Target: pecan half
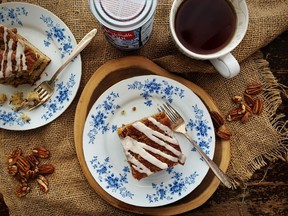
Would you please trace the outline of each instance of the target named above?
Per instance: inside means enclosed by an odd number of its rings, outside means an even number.
[[[19,197],[23,197],[27,195],[30,191],[30,187],[26,184],[23,184],[17,188],[16,191],[16,196]]]
[[[252,95],[259,94],[261,91],[262,93],[263,88],[262,90],[262,85],[260,84],[252,84],[254,85],[250,85],[245,89],[245,93],[250,94],[248,95]]]
[[[246,93],[244,93],[244,99],[248,105],[249,106],[253,107],[255,103],[255,101],[252,97],[252,96]]]
[[[237,95],[232,97],[232,101],[235,103],[239,103],[244,99],[240,96]]]
[[[41,175],[45,175],[52,174],[54,171],[54,166],[51,164],[44,164],[38,167],[39,173]]]
[[[27,178],[19,173],[18,173],[13,177],[16,177],[14,178],[22,184],[27,183]]]
[[[252,116],[252,112],[248,112],[248,110],[243,116],[241,119],[242,124],[243,123],[247,122],[250,117]]]
[[[231,134],[232,136],[231,132],[226,129],[219,129],[216,133],[217,136],[224,140],[230,140]]]
[[[222,116],[217,112],[216,111],[212,111],[210,112],[212,120],[213,123],[215,128],[218,129],[224,124],[224,120]]]
[[[29,169],[30,171],[30,166],[31,168],[30,164],[27,159],[23,156],[18,156],[17,159],[16,164],[19,169],[20,172],[20,170],[23,171],[25,174]]]
[[[41,190],[46,193],[49,191],[48,184],[48,180],[43,176],[41,175],[40,174],[36,180]]]
[[[47,149],[44,148],[39,146],[36,146],[32,148],[32,152],[34,156],[40,158],[44,159],[49,157],[50,153]]]
[[[35,179],[38,175],[38,170],[37,169],[35,170],[28,170],[25,175],[25,177],[28,179],[26,180]]]
[[[18,172],[18,167],[15,165],[9,165],[7,169],[7,171],[10,175],[15,176]]]
[[[245,114],[239,114],[237,113],[232,115],[228,114],[226,120],[230,122],[233,121],[240,120],[243,116]]]
[[[231,111],[227,114],[232,116],[235,115],[239,115],[244,113],[245,111],[245,107],[239,106],[241,107],[237,107],[231,110]]]
[[[9,155],[8,158],[8,164],[11,165],[15,164],[17,160],[17,157],[22,155],[22,150],[18,147],[16,147],[16,149],[15,147]]]
[[[242,102],[242,106],[245,106],[245,112],[249,112],[252,113],[252,109],[246,102]]]
[[[257,99],[256,98],[255,103],[253,107],[253,112],[254,114],[258,114],[259,116],[260,112],[261,114],[264,108],[264,103],[263,99]]]
[[[32,167],[35,167],[40,163],[38,159],[33,155],[29,155],[27,156],[26,157],[27,161],[29,162]]]

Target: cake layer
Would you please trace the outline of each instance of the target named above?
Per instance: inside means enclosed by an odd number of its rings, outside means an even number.
[[[52,60],[48,57],[23,37],[17,33],[17,29],[9,29],[1,25],[0,26],[0,84],[9,84],[15,86],[22,84],[28,84],[32,85],[39,79],[42,73],[51,61]]]
[[[165,112],[161,112],[149,117],[124,126],[117,130],[119,136],[128,162],[130,166],[133,177],[139,180],[152,174],[176,165],[185,163],[185,157],[182,153],[179,145],[173,134],[171,123]]]

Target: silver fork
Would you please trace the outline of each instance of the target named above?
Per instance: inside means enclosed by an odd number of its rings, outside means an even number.
[[[42,104],[48,101],[49,99],[53,94],[55,90],[54,89],[55,80],[60,73],[67,65],[69,63],[89,44],[96,34],[98,30],[94,29],[87,33],[84,37],[78,44],[74,50],[63,64],[58,69],[50,80],[44,81],[35,88],[34,90],[38,95],[40,100],[41,101],[28,109],[30,111],[38,107]]]
[[[181,115],[180,115],[170,104],[166,103],[159,107],[158,109],[159,111],[163,111],[166,113],[172,124],[172,127],[174,131],[184,135],[196,149],[207,163],[216,176],[226,187],[230,188],[234,188],[234,187],[230,178],[209,158],[202,150],[193,140],[187,133],[185,127],[185,122]]]

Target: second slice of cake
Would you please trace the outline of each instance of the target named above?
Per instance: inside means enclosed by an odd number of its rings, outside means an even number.
[[[17,33],[17,29],[9,29],[5,27],[0,24],[0,84],[8,84],[16,87],[22,84],[28,84],[32,85],[38,80],[45,69],[52,60],[23,37]]]
[[[127,125],[125,125],[117,130],[118,135],[120,139],[128,162],[132,173],[133,177],[139,180],[152,174],[176,165],[185,163],[185,158],[176,139],[173,134],[171,123],[165,112],[161,112],[146,118],[145,118]]]

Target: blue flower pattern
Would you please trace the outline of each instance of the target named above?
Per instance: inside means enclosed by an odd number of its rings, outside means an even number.
[[[2,125],[10,125],[8,126],[15,125],[22,126],[26,124],[29,124],[29,120],[28,122],[23,120],[21,116],[20,117],[20,112],[15,112],[13,111],[9,112],[0,110],[0,122],[2,122]]]
[[[0,16],[1,23],[2,22],[9,22],[11,26],[12,25],[17,24],[23,26],[23,23],[21,21],[21,16],[27,16],[28,14],[28,13],[25,8],[26,7],[21,7],[9,8],[5,6],[3,7],[1,7]]]
[[[148,106],[152,106],[152,94],[156,94],[160,95],[162,99],[165,99],[171,103],[173,102],[173,96],[178,96],[179,98],[183,98],[184,96],[184,90],[174,86],[170,85],[166,80],[162,80],[162,82],[158,83],[155,78],[151,80],[149,79],[148,79],[144,81],[144,83],[138,81],[134,81],[133,83],[128,85],[128,90],[139,90],[143,92],[139,95],[145,99],[144,105],[145,104]]]
[[[133,193],[128,190],[125,186],[126,185],[128,184],[127,175],[131,173],[127,165],[122,170],[123,172],[117,175],[112,172],[113,167],[109,162],[109,157],[105,158],[104,161],[100,161],[97,156],[94,156],[90,161],[91,165],[95,171],[98,175],[98,178],[100,182],[105,183],[107,191],[108,190],[110,190],[115,193],[119,193],[123,198],[128,198],[132,199],[134,195]]]
[[[210,144],[212,141],[213,137],[208,135],[210,134],[207,132],[212,130],[212,127],[209,126],[208,121],[209,120],[205,119],[204,118],[203,110],[199,109],[197,105],[193,106],[192,105],[192,109],[195,114],[195,119],[189,119],[189,120],[186,126],[186,129],[192,131],[196,131],[197,135],[197,139],[196,142],[205,153],[209,155],[210,153]],[[195,147],[194,148],[193,146],[191,150],[195,152],[197,151]],[[203,158],[200,159],[203,160]]]
[[[185,192],[187,190],[187,186],[195,183],[195,179],[200,175],[196,173],[198,172],[195,172],[188,176],[184,178],[183,177],[183,173],[180,173],[173,170],[175,168],[170,168],[165,171],[170,174],[170,178],[174,181],[172,183],[166,184],[162,182],[158,184],[152,183],[152,187],[155,191],[155,193],[151,194],[146,194],[146,198],[148,199],[150,203],[157,202],[161,200],[168,200],[166,201],[172,200],[175,195],[180,197],[184,191]]]
[[[46,103],[42,105],[45,109],[46,110],[44,114],[41,117],[41,119],[43,119],[47,121],[50,118],[57,112],[62,110],[65,106],[64,107],[65,103],[66,103],[71,100],[72,91],[71,91],[73,87],[74,87],[76,83],[75,78],[75,74],[71,74],[68,82],[67,83],[61,82],[56,84],[55,91],[55,97],[53,100],[51,99]]]
[[[63,58],[67,56],[68,55],[70,55],[73,49],[71,42],[71,38],[70,36],[65,34],[66,32],[65,28],[61,27],[60,24],[54,22],[51,18],[52,17],[46,17],[43,15],[39,18],[47,25],[48,29],[46,32],[47,36],[47,38],[48,39],[44,40],[44,44],[47,48],[48,47],[50,46],[52,41],[57,42],[59,47],[58,50],[59,50],[61,54],[61,58]]]
[[[88,133],[89,140],[89,144],[94,144],[95,139],[97,134],[100,133],[104,134],[105,132],[110,131],[110,128],[114,133],[117,129],[117,125],[111,125],[111,127],[108,121],[107,123],[107,119],[108,115],[113,115],[115,114],[115,110],[119,109],[120,107],[121,106],[116,103],[115,102],[118,97],[119,99],[119,94],[114,92],[111,92],[105,99],[104,101],[95,108],[95,114],[91,115],[90,126],[92,126],[92,128]]]

